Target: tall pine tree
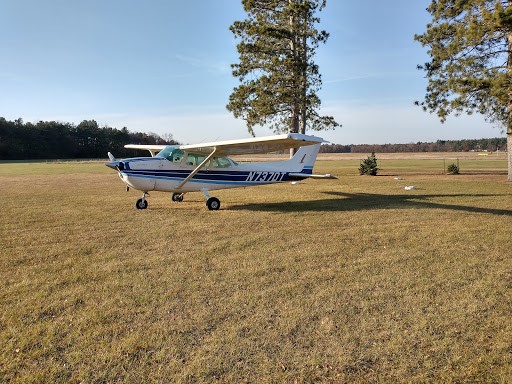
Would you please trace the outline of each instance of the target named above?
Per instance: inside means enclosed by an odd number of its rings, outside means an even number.
[[[314,15],[325,7],[326,0],[242,0],[248,18],[243,21],[237,21],[229,28],[240,41],[237,46],[240,62],[232,65],[233,75],[239,78],[241,85],[235,88],[230,96],[227,108],[237,118],[243,118],[246,122],[249,132],[254,135],[253,128],[257,125],[268,126],[277,133],[284,132],[304,133],[308,130],[333,129],[340,125],[330,116],[320,116],[318,112],[321,102],[317,94],[322,84],[318,66],[313,60],[316,50],[321,43],[325,43],[328,37],[328,32],[316,30],[315,26],[320,20]]]
[[[508,163],[508,180],[512,182],[512,1],[486,0],[433,0],[427,10],[432,16],[432,22],[428,24],[426,32],[414,38],[428,48],[431,61],[418,68],[425,70],[428,81],[427,91],[424,101],[416,103],[423,107],[425,111],[435,112],[443,122],[450,113],[457,115],[464,113],[471,114],[475,112],[482,114],[488,121],[504,127],[507,133]]]

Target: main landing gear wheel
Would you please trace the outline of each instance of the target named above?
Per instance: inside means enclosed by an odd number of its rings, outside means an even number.
[[[184,194],[182,193],[173,193],[172,196],[172,201],[175,202],[182,202],[184,198]]]
[[[146,209],[148,207],[148,203],[146,199],[141,198],[137,200],[136,204],[136,208],[139,209]]]
[[[219,199],[214,197],[209,197],[206,203],[206,204],[209,210],[218,210],[220,207],[220,201]]]

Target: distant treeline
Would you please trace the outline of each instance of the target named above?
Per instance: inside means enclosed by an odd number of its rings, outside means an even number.
[[[321,148],[321,152],[328,153],[369,153],[373,152],[380,153],[424,152],[456,152],[479,151],[487,151],[491,152],[499,150],[506,151],[506,138],[492,138],[488,139],[466,140],[439,140],[435,142],[427,143],[422,142],[406,144],[389,144],[369,145],[365,144],[359,145],[342,145],[338,144],[324,145]]]
[[[125,144],[131,143],[142,144],[178,144],[171,136],[164,138],[154,133],[131,132],[125,127],[119,129],[106,126],[100,128],[95,120],[85,120],[77,125],[70,123],[51,121],[40,121],[36,123],[24,123],[21,118],[11,122],[0,116],[0,160],[106,158],[108,150],[118,157],[124,157],[141,156],[140,151],[129,150],[124,148]],[[361,153],[436,152],[487,151],[506,151],[506,138],[491,138],[493,139],[439,141],[431,143],[389,144],[375,145],[343,145],[339,144],[323,145],[320,151],[326,153]]]
[[[151,133],[130,132],[126,127],[119,129],[108,127],[99,127],[95,120],[85,120],[77,125],[69,123],[50,121],[41,121],[37,123],[24,123],[21,118],[14,121],[8,121],[0,116],[0,160],[43,159],[106,158],[108,150],[118,157],[131,157],[141,155],[140,151],[128,150],[123,147],[127,143],[148,144],[177,144],[171,137],[165,140],[157,134]]]

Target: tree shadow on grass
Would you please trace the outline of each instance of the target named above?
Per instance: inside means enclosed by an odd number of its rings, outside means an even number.
[[[239,205],[232,206],[230,209],[237,210],[247,210],[277,212],[285,213],[290,212],[306,212],[339,211],[344,212],[383,209],[408,209],[412,208],[427,209],[445,209],[465,212],[512,216],[512,210],[480,207],[436,202],[432,201],[437,198],[456,198],[499,197],[510,198],[511,196],[507,194],[445,194],[429,195],[413,193],[409,194],[390,195],[359,193],[347,193],[330,191],[323,193],[334,197],[326,199],[305,201],[292,201],[273,203],[259,203]]]

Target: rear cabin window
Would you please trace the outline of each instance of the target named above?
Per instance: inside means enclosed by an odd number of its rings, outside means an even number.
[[[226,168],[231,166],[231,163],[229,159],[225,158],[215,158],[214,161],[214,167],[219,168]]]

